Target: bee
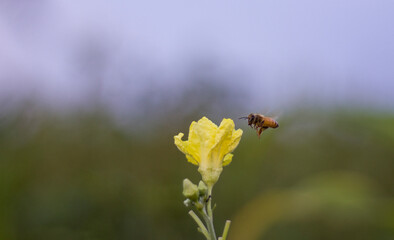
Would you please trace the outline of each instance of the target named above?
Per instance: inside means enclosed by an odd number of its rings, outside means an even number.
[[[275,128],[279,127],[279,125],[273,118],[267,117],[261,114],[256,114],[252,113],[247,116],[248,117],[242,117],[238,119],[247,119],[248,121],[248,125],[255,129],[259,137],[259,138],[263,131],[269,128]]]

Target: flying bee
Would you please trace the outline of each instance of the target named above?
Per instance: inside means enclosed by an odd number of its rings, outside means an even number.
[[[279,125],[273,118],[267,117],[261,114],[256,114],[252,113],[247,116],[248,117],[242,117],[238,119],[247,119],[248,121],[248,125],[255,129],[259,137],[262,133],[265,130],[269,128],[275,128],[279,127]]]

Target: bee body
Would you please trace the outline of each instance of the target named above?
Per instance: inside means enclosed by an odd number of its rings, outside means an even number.
[[[269,117],[267,117],[261,114],[257,114],[251,113],[246,117],[242,117],[243,119],[247,119],[248,121],[248,125],[250,126],[257,131],[259,138],[263,131],[269,128],[275,128],[279,127],[279,124],[273,119]]]

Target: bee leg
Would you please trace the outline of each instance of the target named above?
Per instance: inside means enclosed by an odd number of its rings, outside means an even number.
[[[261,127],[258,131],[258,136],[260,140],[261,133],[263,132],[263,128]]]
[[[264,130],[268,129],[268,127],[261,127],[258,132],[258,135],[260,139],[260,136]]]
[[[262,126],[264,124],[264,120],[261,121],[261,123],[257,124],[257,120],[254,126],[256,130],[259,129],[259,126]],[[261,127],[260,127],[261,128]]]
[[[208,202],[211,198],[211,196],[210,194],[206,200],[206,203],[208,203]]]

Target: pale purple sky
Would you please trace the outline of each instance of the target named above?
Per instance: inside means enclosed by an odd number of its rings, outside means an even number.
[[[197,60],[204,59],[217,63],[223,71],[245,74],[245,81],[222,80],[224,85],[244,88],[254,99],[258,107],[272,106],[280,109],[302,100],[322,103],[331,102],[339,106],[348,103],[394,109],[394,0],[324,0],[216,1],[168,1],[40,0],[20,1],[0,0],[0,101],[11,101],[32,97],[45,104],[56,106],[80,106],[94,91],[94,83],[90,79],[101,78],[101,93],[111,106],[127,102],[132,103],[134,98],[154,85],[164,89],[182,88],[190,79],[182,78],[186,69]],[[106,60],[95,60],[87,66],[98,70],[98,76],[83,71],[86,66],[79,66],[87,50],[94,58],[97,54]],[[158,75],[161,82],[147,81],[152,76]]]

